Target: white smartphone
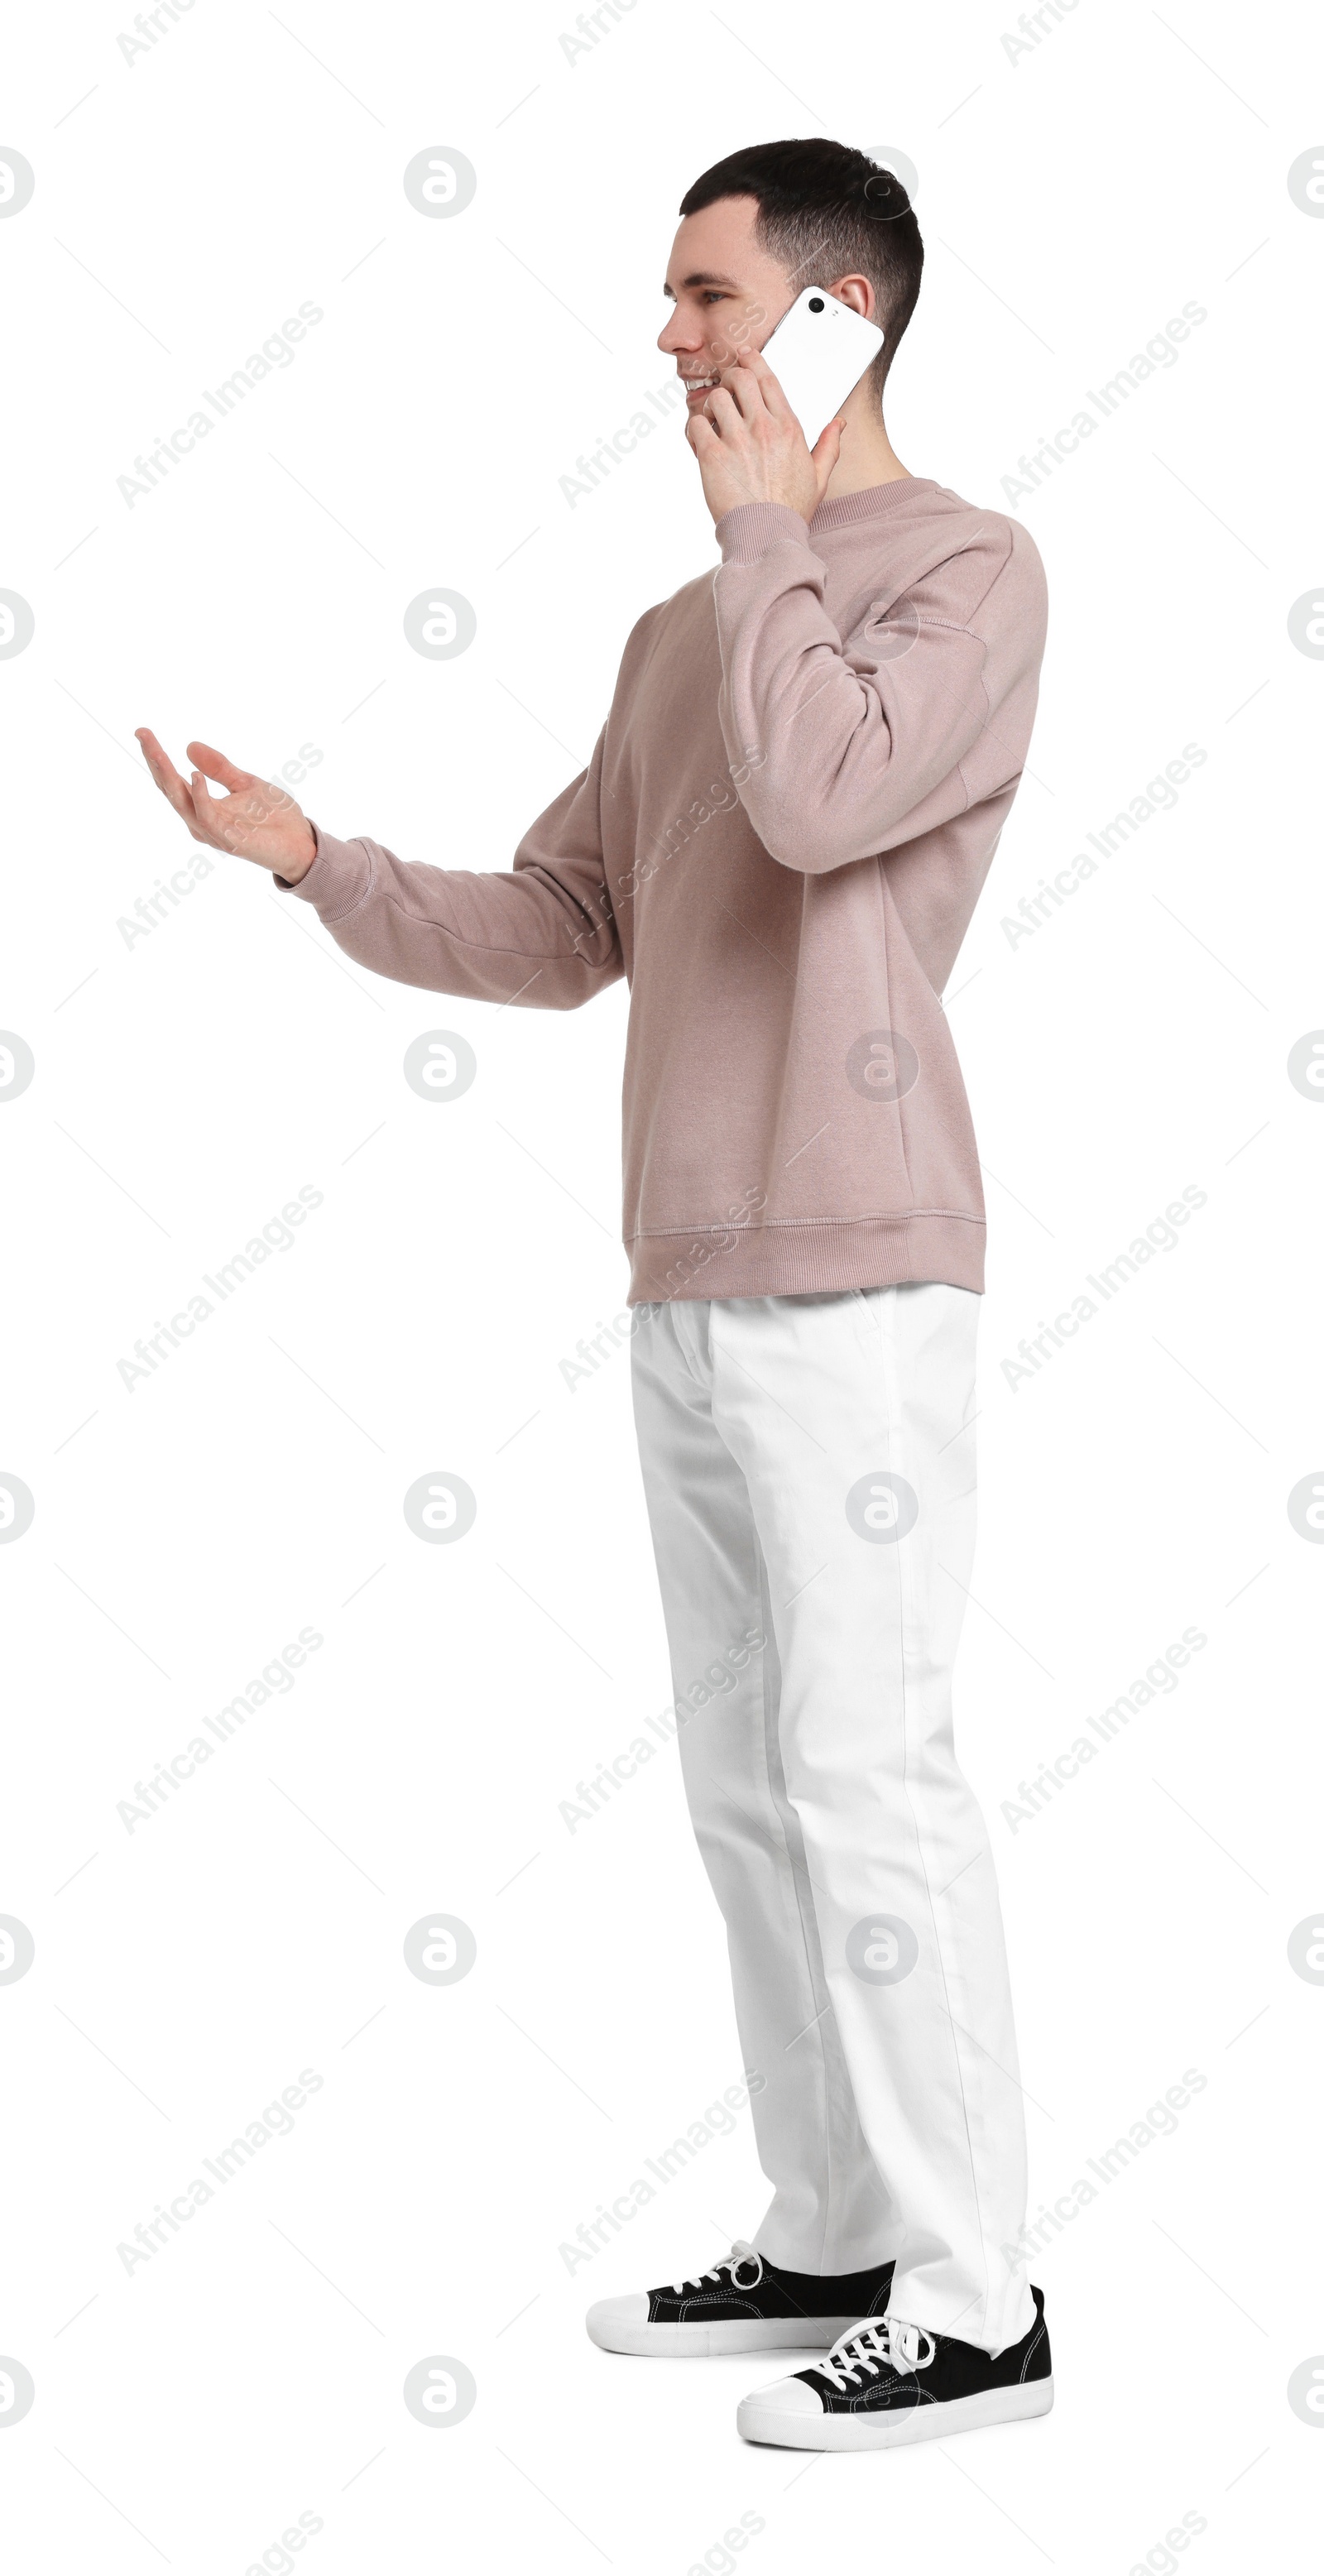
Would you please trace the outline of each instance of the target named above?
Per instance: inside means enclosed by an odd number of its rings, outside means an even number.
[[[761,353],[780,384],[811,448],[884,345],[884,331],[823,288],[810,288],[803,291],[775,327]]]

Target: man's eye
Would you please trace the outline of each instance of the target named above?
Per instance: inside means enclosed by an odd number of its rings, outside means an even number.
[[[709,304],[727,299],[721,290],[706,290],[703,296],[704,303]]]

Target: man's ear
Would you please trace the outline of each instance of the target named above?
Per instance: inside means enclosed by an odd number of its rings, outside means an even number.
[[[829,291],[864,318],[877,322],[876,297],[871,281],[857,273],[846,277],[834,284]]]

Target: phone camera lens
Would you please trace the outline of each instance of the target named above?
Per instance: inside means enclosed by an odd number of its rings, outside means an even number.
[[[814,313],[818,313],[825,309],[824,298],[815,296],[810,299],[808,309]]]

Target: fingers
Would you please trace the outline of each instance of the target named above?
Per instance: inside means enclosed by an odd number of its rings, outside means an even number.
[[[191,774],[190,793],[194,810],[201,833],[209,840],[223,846],[220,816],[208,792],[203,773],[195,768]]]
[[[811,459],[815,472],[818,494],[821,499],[839,457],[841,444],[847,425],[843,418],[835,417],[825,428],[811,451]]]
[[[156,784],[167,792],[170,786],[182,787],[183,783],[166,753],[150,729],[141,728],[135,733],[144,757]]]
[[[764,404],[775,419],[794,418],[793,413],[773,368],[759,352],[750,349],[741,352],[741,364],[746,374],[752,376],[759,386]]]
[[[719,435],[728,435],[747,417],[725,381],[709,394],[700,417],[706,416]]]
[[[142,727],[135,733],[154,782],[197,838],[194,809],[189,789],[150,730]]]
[[[136,735],[155,783],[185,823],[192,837],[231,854],[243,854],[245,843],[279,805],[292,803],[283,790],[271,789],[253,774],[241,770],[215,747],[195,740],[186,747],[194,765],[188,782],[181,777],[149,728],[140,728]],[[224,801],[214,800],[207,787],[207,778],[217,780],[229,793]]]
[[[189,742],[186,747],[189,758],[207,777],[217,781],[231,792],[253,785],[255,781],[254,774],[242,771],[221,752],[206,743],[197,740]]]
[[[747,353],[742,352],[740,358],[720,371],[720,386],[709,399],[710,403],[716,401],[718,392],[724,392],[738,414],[748,422],[767,409],[761,385],[747,361]],[[769,371],[764,370],[768,381],[772,381]]]
[[[190,784],[190,792],[201,835],[215,846],[233,855],[246,855],[245,844],[266,818],[270,797],[260,781],[239,772],[228,761],[223,764],[230,777],[239,782],[223,802],[211,798],[202,769],[194,768]],[[219,755],[208,752],[208,775],[216,775],[214,764]]]

